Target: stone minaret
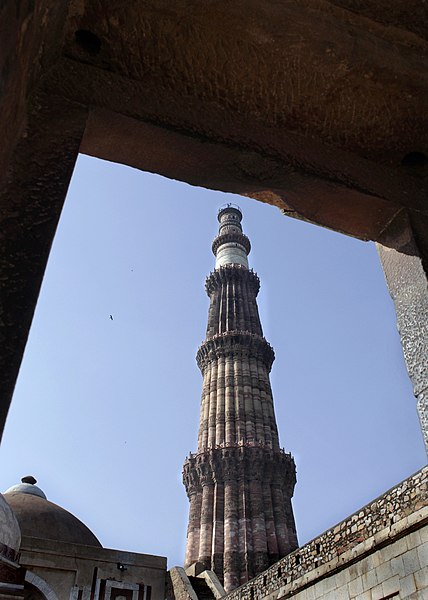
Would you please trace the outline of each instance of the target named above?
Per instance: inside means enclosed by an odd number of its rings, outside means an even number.
[[[297,547],[297,540],[291,501],[296,480],[294,459],[280,448],[269,376],[274,357],[273,349],[263,336],[256,299],[259,289],[259,278],[248,266],[249,239],[243,234],[241,224],[242,214],[239,208],[228,205],[219,211],[220,232],[211,246],[216,257],[215,269],[206,280],[206,289],[210,302],[206,339],[197,352],[197,362],[203,376],[203,383],[197,453],[189,456],[184,463],[183,478],[190,504],[185,566],[200,562],[215,572],[224,583],[226,592],[236,588]]]

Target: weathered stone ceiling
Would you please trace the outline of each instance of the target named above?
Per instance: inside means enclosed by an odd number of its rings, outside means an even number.
[[[336,6],[340,6],[360,15],[384,25],[396,27],[407,30],[416,34],[423,38],[427,39],[428,35],[427,22],[428,9],[425,2],[421,2],[416,0],[332,0]]]
[[[412,33],[362,18],[326,2],[223,2],[145,2],[143,11],[139,2],[89,2],[87,8],[69,19],[64,55],[107,72],[104,78],[117,84],[122,77],[134,88],[135,95],[123,98],[122,89],[113,89],[103,104],[136,117],[154,116],[158,121],[175,125],[209,136],[240,139],[244,133],[240,121],[251,120],[269,130],[269,146],[281,156],[284,142],[279,132],[300,134],[351,151],[381,163],[399,164],[404,154],[425,141],[425,133],[418,125],[428,77],[423,56],[426,46],[424,41]],[[76,41],[75,32],[81,29],[89,30],[98,37],[100,46],[91,50]],[[219,114],[229,115],[226,124],[218,118]],[[247,140],[252,140],[252,131],[245,131]]]
[[[3,17],[12,22],[6,46],[5,74],[10,77],[11,104],[4,113],[7,129],[16,132],[18,109],[28,109],[28,93],[38,88],[89,108],[90,120],[82,145],[82,151],[182,179],[210,187],[247,193],[280,205],[286,212],[365,239],[375,239],[402,207],[421,213],[426,212],[426,192],[421,180],[427,176],[427,43],[423,36],[427,30],[427,9],[419,0],[388,2],[384,0],[296,0],[269,2],[259,0],[223,1],[146,1],[76,0],[54,4],[46,2],[9,3]],[[147,126],[157,126],[163,130],[147,136],[163,139],[153,151],[160,159],[148,159],[143,149]],[[177,159],[176,147],[186,147],[189,166]],[[127,126],[122,117],[133,119]]]
[[[188,152],[201,165],[201,144],[207,174],[179,164],[165,174],[206,186],[256,195],[306,219],[367,239],[376,238],[402,206],[424,211],[426,194],[418,175],[427,168],[413,165],[412,156],[427,149],[425,97],[428,86],[425,41],[411,30],[420,28],[421,8],[414,2],[414,14],[410,4],[349,3],[351,11],[329,2],[246,2],[146,2],[142,10],[141,3],[103,2],[78,3],[70,10],[63,59],[54,85],[70,98],[111,110],[115,115],[95,114],[83,142],[82,151],[158,172],[160,165],[138,155],[144,131],[130,124],[125,145],[117,131],[110,146],[108,133],[119,114],[167,129],[170,133],[158,154],[173,153],[185,143]],[[227,160],[211,157],[226,150]],[[94,38],[80,39],[81,32],[94,34]],[[187,136],[187,140],[179,140],[173,133]]]
[[[365,239],[379,239],[398,214],[405,212],[412,225],[420,251],[428,256],[428,221],[426,195],[428,143],[427,110],[427,7],[419,0],[237,0],[228,3],[223,0],[57,0],[15,0],[0,5],[1,128],[0,173],[3,184],[0,194],[1,217],[6,225],[6,241],[0,251],[3,339],[6,404],[15,378],[56,224],[78,150],[203,186],[251,195],[281,207],[286,213]]]

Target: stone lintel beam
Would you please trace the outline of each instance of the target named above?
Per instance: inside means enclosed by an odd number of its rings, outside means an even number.
[[[189,11],[178,2],[122,3],[116,6],[104,1],[82,3],[80,10],[71,13],[64,50],[64,60],[51,84],[82,102],[192,138],[196,145],[186,144],[185,163],[177,166],[171,156],[179,142],[172,137],[154,143],[157,147],[166,143],[176,178],[211,188],[246,194],[276,204],[291,214],[364,239],[375,239],[402,205],[418,212],[426,210],[417,168],[402,166],[403,157],[426,147],[424,98],[427,92],[427,45],[421,24],[425,18],[414,1],[395,3],[394,9],[382,2],[382,10],[372,2],[355,3],[321,0],[268,5],[258,0],[230,3],[211,1]],[[122,143],[109,146],[106,135],[97,136],[97,141],[88,135],[82,148],[85,152],[173,177],[171,170],[161,171],[141,160],[141,152]],[[99,43],[98,51],[78,42],[75,31],[88,30]],[[216,162],[211,143],[231,152],[224,161]],[[140,136],[133,122],[124,137]]]
[[[92,67],[99,72],[91,87],[87,76],[79,81],[80,93],[92,93],[92,87],[103,79],[110,81],[110,93],[102,105],[129,115],[154,114],[170,125],[191,122],[195,133],[198,127],[214,134],[223,130],[227,142],[247,119],[256,127],[262,124],[270,128],[273,143],[283,132],[300,134],[306,139],[317,139],[333,148],[355,151],[356,155],[370,157],[380,164],[387,159],[398,165],[405,151],[409,151],[426,136],[417,126],[418,119],[424,119],[423,110],[427,43],[422,35],[427,16],[417,10],[417,0],[399,1],[402,18],[384,18],[391,10],[384,1],[377,13],[366,11],[368,2],[353,3],[346,8],[347,2],[320,0],[267,4],[261,0],[238,0],[233,3],[212,0],[189,10],[185,3],[171,1],[111,3],[107,0],[87,1],[70,14],[64,50],[64,55],[78,63]],[[419,31],[404,27],[403,12],[413,13]],[[93,36],[93,42],[75,36],[82,28]],[[120,76],[125,93],[117,94],[118,80]],[[310,147],[307,143],[301,150],[305,157]],[[252,127],[246,134],[250,140],[254,134]],[[127,93],[133,87],[135,94]]]
[[[96,108],[82,146],[83,152],[202,186],[249,195],[278,206],[288,214],[361,238],[376,240],[402,206],[418,214],[426,209],[421,168],[402,165],[403,158],[427,147],[424,103],[427,93],[427,41],[423,38],[426,15],[416,0],[398,0],[393,7],[367,0],[357,6],[348,0],[310,0],[269,5],[257,0],[229,3],[213,0],[191,9],[177,1],[111,3],[106,0],[50,3],[40,0],[36,3],[5,9],[0,15],[9,34],[3,39],[7,93],[4,127],[12,132],[23,123],[15,118],[17,114],[25,117],[27,94],[42,82],[47,94],[60,94],[83,105]],[[158,128],[148,131],[149,123]]]
[[[248,196],[276,206],[289,216],[309,221],[364,240],[376,240],[401,208],[399,204],[376,195],[361,192],[341,184],[327,181],[319,177],[293,171],[284,164],[251,150],[227,146],[183,134],[172,130],[129,118],[103,110],[96,110],[91,112],[81,149],[83,153],[127,165],[199,186]],[[182,160],[175,160],[179,154]]]

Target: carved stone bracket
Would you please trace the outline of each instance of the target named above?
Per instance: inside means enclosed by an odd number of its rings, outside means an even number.
[[[271,484],[278,485],[291,498],[293,494],[296,478],[295,464],[292,455],[284,452],[268,448],[236,445],[238,446],[210,449],[204,452],[189,456],[184,463],[183,472],[183,482],[189,497],[197,491],[201,491],[203,486],[230,481],[259,481],[267,485]]]
[[[252,356],[261,360],[270,372],[275,356],[272,346],[261,336],[253,333],[242,331],[233,331],[215,335],[209,338],[202,344],[198,350],[196,358],[199,367],[202,373],[209,363],[217,359],[221,356],[226,356],[231,355],[235,358],[242,356]]]
[[[209,296],[220,287],[222,283],[230,282],[239,280],[247,282],[251,291],[253,292],[256,298],[260,288],[260,281],[258,276],[252,269],[248,269],[242,265],[236,264],[229,264],[220,267],[214,271],[206,278],[205,287],[206,291]]]

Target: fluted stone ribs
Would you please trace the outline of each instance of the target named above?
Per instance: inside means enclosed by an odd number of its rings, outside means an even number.
[[[215,335],[206,340],[197,352],[197,361],[203,375],[203,382],[198,443],[198,452],[225,444],[245,443],[262,444],[269,448],[280,448],[273,406],[269,375],[274,356],[271,346],[260,336],[246,332],[233,332]]]
[[[254,272],[239,265],[225,265],[210,274],[206,281],[206,291],[210,298],[210,304],[207,330],[206,334],[207,338],[228,331],[246,331],[262,336],[262,330],[256,300],[260,285],[259,278]]]
[[[193,564],[195,557],[222,577],[227,588],[233,589],[296,548],[297,542],[290,500],[295,484],[295,466],[291,455],[278,451],[269,450],[265,448],[240,445],[209,450],[189,456],[184,465],[183,478],[191,505],[188,533],[186,564]]]
[[[183,478],[190,504],[185,566],[198,561],[217,573],[227,592],[245,582],[297,547],[296,533],[291,503],[296,477],[293,457],[280,449],[269,376],[275,353],[263,336],[256,300],[260,285],[258,276],[246,266],[250,245],[240,226],[241,213],[233,207],[220,213],[220,232],[213,245],[215,256],[238,258],[241,263],[221,264],[206,279],[206,289],[210,302],[206,339],[197,352],[197,362],[203,377],[197,453],[189,455],[184,465]]]

